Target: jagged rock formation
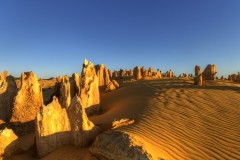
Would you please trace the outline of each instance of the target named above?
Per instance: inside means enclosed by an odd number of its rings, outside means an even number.
[[[106,89],[106,92],[108,92],[118,89],[120,87],[119,83],[115,80],[113,80],[107,85]]]
[[[60,105],[64,108],[68,108],[71,102],[70,86],[69,77],[67,76],[62,76],[61,79],[60,86],[59,97],[59,101]]]
[[[148,71],[148,76],[150,76],[150,77],[154,76],[154,70],[151,66]]]
[[[85,112],[85,109],[82,107],[80,98],[76,96],[72,99],[71,104],[67,111],[71,127],[71,131],[74,145],[81,146],[79,147],[87,146],[89,143],[90,142],[94,140],[98,133],[99,133],[100,129],[93,124],[88,118]]]
[[[197,65],[195,67],[195,73],[194,84],[197,85],[202,86],[203,82],[202,78],[202,74],[201,67]]]
[[[98,136],[93,144],[90,149],[90,152],[96,157],[100,160],[110,160],[114,159],[119,160],[151,160],[153,159],[151,153],[149,153],[144,145],[144,144],[128,134],[124,132],[118,131],[114,131],[110,130],[108,131],[103,133]]]
[[[15,80],[13,76],[8,76],[8,72],[7,71],[3,71],[5,72],[0,73],[0,120],[7,121],[5,122],[9,121],[12,115],[12,111],[14,98],[16,96],[17,92],[17,88]]]
[[[80,89],[81,83],[80,77],[77,73],[73,73],[72,76],[70,83],[70,88],[71,98],[75,97],[76,95],[79,96],[80,96],[80,91],[81,87]]]
[[[137,80],[141,79],[142,78],[141,71],[139,66],[137,66],[135,67],[133,73],[134,71],[134,79]]]
[[[66,108],[62,108],[58,101],[59,100],[55,97],[54,97],[52,102],[48,105],[47,106],[43,106],[40,113],[38,113],[35,121],[36,129],[36,143],[38,154],[40,157],[44,156],[49,153],[50,153],[63,145],[70,144],[71,144],[71,128],[66,110]]]
[[[170,70],[166,72],[165,77],[173,78],[174,76],[174,74],[172,70],[170,68]]]
[[[99,113],[100,109],[100,100],[98,83],[98,79],[93,63],[88,61],[85,58],[83,65],[81,76],[81,92],[80,96],[82,100],[82,104],[86,111],[87,115],[90,115],[95,113]]]
[[[18,143],[17,140],[18,138],[11,129],[5,128],[4,130],[0,130],[0,159],[6,159],[14,153],[16,152],[17,144]]]
[[[21,85],[20,89],[17,94],[17,95],[14,100],[13,111],[12,115],[11,122],[21,122],[21,123],[30,121],[34,120],[37,114],[40,110],[40,108],[43,104],[43,100],[42,91],[40,84],[39,84],[37,76],[32,72],[23,72],[21,76]]]
[[[205,69],[202,74],[202,75],[205,81],[206,80],[216,80],[216,72],[217,74],[216,69],[216,64],[210,65],[211,64],[207,65]]]
[[[157,71],[155,75],[156,78],[162,78],[162,75],[160,69],[157,69]]]
[[[98,83],[100,87],[102,87],[108,85],[108,84],[110,81],[109,71],[104,64],[100,64],[102,65],[97,65],[95,66],[97,77],[98,75],[98,81],[99,79]]]

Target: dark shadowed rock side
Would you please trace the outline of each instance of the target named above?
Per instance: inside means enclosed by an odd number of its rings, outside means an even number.
[[[110,81],[109,71],[104,64],[99,64],[101,65],[97,65],[95,66],[97,77],[98,75],[98,81],[99,79],[98,83],[100,87],[102,87],[108,85]]]
[[[3,71],[5,72],[0,73],[0,120],[7,122],[9,121],[12,115],[12,111],[14,98],[16,96],[17,92],[17,88],[15,80],[13,76],[10,75],[9,76],[7,71]]]
[[[80,97],[82,101],[82,104],[86,111],[87,115],[89,115],[100,112],[100,98],[99,91],[98,78],[96,74],[95,68],[92,62],[90,62],[85,59],[83,65],[81,76],[81,92]]]
[[[68,76],[62,76],[61,78],[60,87],[59,98],[59,102],[63,108],[68,108],[71,102],[70,86],[69,76],[68,78]]]
[[[40,110],[40,108],[43,104],[43,100],[42,91],[40,84],[39,84],[37,76],[32,72],[23,72],[21,76],[21,85],[20,89],[17,94],[17,95],[14,100],[12,117],[11,120],[11,122],[21,122],[21,123],[30,121],[34,120],[37,114]]]
[[[92,154],[100,160],[151,160],[153,159],[151,154],[147,149],[144,144],[128,134],[124,132],[118,131],[110,130],[103,133],[98,136],[93,144],[90,149],[91,154]]]

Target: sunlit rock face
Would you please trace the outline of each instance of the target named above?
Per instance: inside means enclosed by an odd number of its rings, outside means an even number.
[[[11,122],[21,122],[21,123],[30,121],[34,120],[37,114],[40,110],[40,108],[43,104],[42,88],[41,87],[38,81],[38,79],[36,75],[32,72],[23,72],[21,76],[21,86],[19,91],[18,92],[16,97],[14,98],[13,111],[12,115]]]
[[[157,71],[155,75],[156,78],[162,78],[162,75],[160,69],[157,69]]]
[[[99,91],[98,78],[96,74],[95,68],[92,62],[90,62],[85,59],[83,65],[81,76],[81,92],[80,96],[82,101],[82,104],[86,111],[87,115],[89,115],[100,112],[100,100]]]
[[[148,75],[151,77],[154,76],[154,70],[151,66],[148,71]]]
[[[134,71],[134,79],[137,80],[141,79],[142,78],[141,71],[139,66],[137,66],[135,67],[133,73]]]
[[[90,149],[91,154],[92,154],[100,160],[110,160],[114,159],[119,160],[151,160],[153,159],[151,153],[149,153],[143,143],[128,134],[124,132],[118,131],[110,130],[108,131],[103,133],[98,136],[93,144]]]
[[[59,101],[60,105],[64,108],[68,108],[71,102],[70,86],[69,77],[67,76],[62,76],[61,79],[61,81],[59,85],[60,86],[59,93]]]
[[[75,97],[76,95],[79,96],[80,96],[80,92],[81,88],[80,85],[81,87],[81,80],[79,75],[77,74],[79,73],[73,73],[72,76],[70,83],[70,86],[71,98]]]
[[[12,111],[14,98],[16,96],[17,92],[17,88],[16,83],[14,77],[10,75],[8,77],[8,73],[9,72],[5,71],[1,73],[0,74],[0,120],[2,120],[6,122],[9,121],[12,115]]]
[[[104,91],[108,92],[118,89],[120,87],[119,83],[115,80],[113,80],[106,86],[106,90]]]
[[[85,110],[82,106],[81,101],[79,97],[76,96],[72,99],[71,104],[67,111],[71,127],[71,131],[74,145],[81,146],[79,147],[87,146],[90,142],[94,140],[94,139],[97,135],[99,133],[100,129],[93,124],[88,118],[86,114]]]
[[[216,64],[210,65],[211,64],[207,65],[205,69],[202,74],[204,80],[216,80],[216,72],[217,74],[216,68]]]
[[[60,147],[67,144],[71,144],[72,140],[71,135],[71,128],[70,124],[66,110],[66,108],[62,108],[58,101],[59,100],[55,97],[54,97],[52,102],[46,106],[42,106],[41,112],[38,113],[35,121],[36,129],[36,143],[38,154],[40,157],[44,156],[49,153],[50,153]]]
[[[17,144],[17,140],[18,138],[11,129],[6,128],[2,130],[0,130],[0,159],[5,159],[7,160],[9,156],[11,156],[15,151],[16,153]]]
[[[173,78],[174,76],[174,74],[172,70],[171,69],[165,73],[165,77]]]
[[[98,81],[99,79],[98,83],[100,87],[102,87],[108,85],[108,84],[110,81],[109,71],[104,64],[99,64],[101,65],[97,65],[95,66],[97,77],[98,75]]]
[[[148,72],[146,68],[142,66],[141,71],[142,78],[143,77],[147,77],[148,76]]]
[[[202,71],[200,66],[196,65],[195,68],[195,73],[194,84],[197,85],[202,86],[203,82],[202,77]]]

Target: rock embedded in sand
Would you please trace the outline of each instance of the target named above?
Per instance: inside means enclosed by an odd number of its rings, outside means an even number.
[[[114,159],[119,160],[151,160],[153,159],[151,153],[148,153],[150,152],[145,149],[147,149],[143,143],[128,134],[124,132],[118,131],[114,131],[110,130],[103,133],[98,136],[93,144],[90,149],[91,154],[92,154],[100,160],[110,160]]]
[[[99,64],[101,65],[96,65],[95,67],[96,73],[98,77],[98,81],[99,79],[98,83],[100,87],[102,87],[108,85],[108,84],[110,81],[109,71],[108,70],[104,64]]]
[[[85,59],[83,65],[81,76],[81,92],[80,96],[82,101],[82,104],[86,111],[87,115],[89,115],[100,112],[100,98],[99,91],[98,78],[96,74],[95,68],[92,62],[90,62]]]
[[[211,64],[207,65],[205,69],[202,74],[204,80],[216,80],[216,72],[217,74],[216,69],[216,64],[210,65]]]
[[[197,85],[202,86],[203,82],[202,74],[201,67],[197,65],[195,67],[195,72],[194,85]]]
[[[71,138],[71,128],[66,110],[66,108],[62,108],[58,101],[59,100],[55,97],[54,97],[52,102],[46,106],[43,106],[40,113],[38,113],[36,119],[35,118],[36,132],[36,143],[38,154],[40,157],[44,156],[62,146],[67,144],[71,144],[72,139]]]
[[[17,148],[17,144],[18,144],[17,140],[18,138],[11,129],[5,128],[4,130],[0,130],[0,159],[6,159],[14,153],[16,152]]]
[[[142,78],[141,71],[139,66],[137,66],[135,67],[133,73],[134,71],[134,76],[135,80],[138,80]]]
[[[85,109],[82,107],[80,98],[76,96],[71,100],[71,104],[69,107],[67,111],[71,127],[71,131],[74,145],[82,147],[87,146],[90,142],[94,140],[98,133],[99,133],[100,129],[91,122],[88,118],[85,112]]]
[[[71,102],[70,86],[69,77],[67,76],[63,76],[62,78],[61,76],[60,88],[59,97],[59,101],[60,105],[64,108],[68,108]]]
[[[17,92],[17,88],[16,83],[14,77],[10,75],[8,77],[8,73],[9,72],[5,71],[1,73],[0,74],[0,120],[7,121],[5,122],[9,121],[12,115],[12,111],[14,98],[16,96]]]
[[[21,76],[21,85],[20,89],[17,94],[17,95],[14,100],[13,111],[12,115],[11,122],[21,122],[21,123],[30,121],[34,120],[37,114],[40,110],[40,108],[43,104],[42,88],[41,87],[38,81],[38,79],[36,75],[32,72],[23,72]]]

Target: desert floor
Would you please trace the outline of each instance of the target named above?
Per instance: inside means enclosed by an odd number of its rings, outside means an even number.
[[[121,88],[113,92],[101,94],[101,100],[102,114],[90,117],[91,120],[105,130],[110,129],[114,120],[118,120],[122,118],[134,119],[135,123],[125,127],[121,127],[117,129],[128,133],[142,141],[150,153],[154,154],[154,159],[167,159],[171,160],[176,159],[200,159],[240,159],[240,84],[233,83],[226,81],[206,82],[204,87],[194,86],[191,81],[187,81],[182,79],[162,79],[160,80],[142,80],[134,82],[128,81],[123,81]],[[44,160],[83,159],[92,159],[88,152],[88,148],[76,148],[72,146],[64,146],[42,159]],[[20,155],[16,155],[11,159],[33,159],[34,149],[27,153]]]

